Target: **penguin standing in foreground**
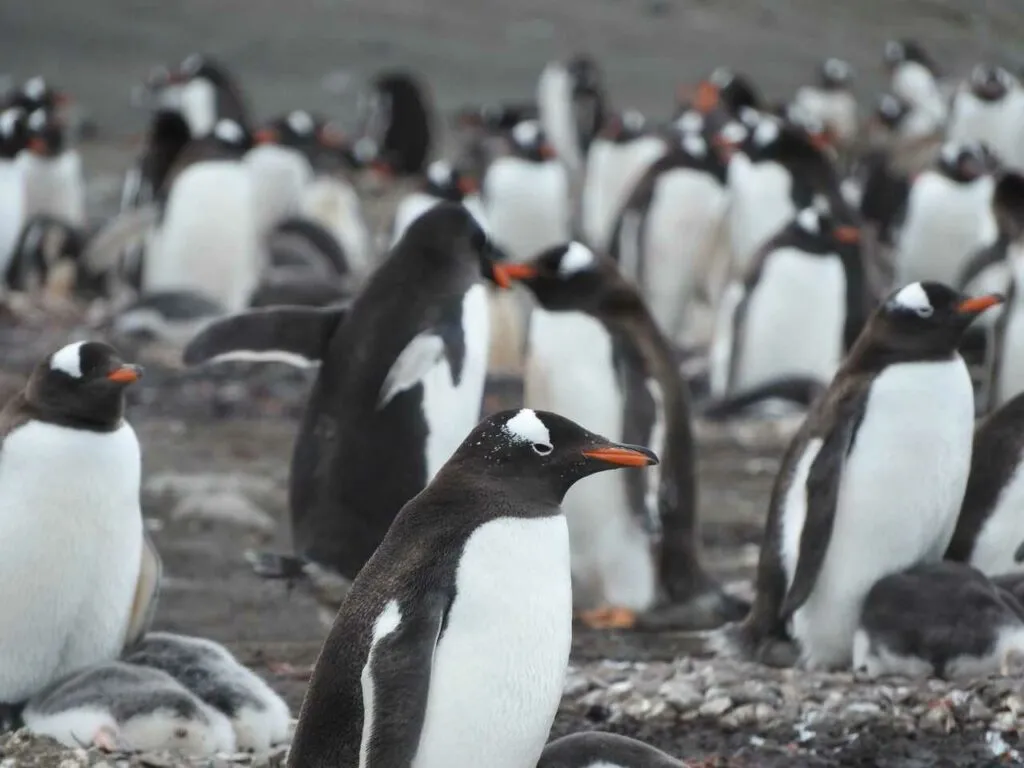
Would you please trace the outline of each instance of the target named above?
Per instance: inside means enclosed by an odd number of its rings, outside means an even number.
[[[762,248],[742,280],[728,289],[739,294],[731,314],[723,314],[715,332],[711,352],[711,394],[718,398],[739,396],[743,399],[759,388],[776,386],[785,381],[808,380],[823,390],[842,362],[848,299],[846,266],[840,252],[843,243],[855,243],[859,237],[858,228],[836,222],[826,207],[809,206],[800,211],[792,222]]]
[[[238,749],[264,753],[273,746],[287,741],[291,717],[288,705],[256,674],[242,665],[226,648],[210,640],[162,632],[149,632],[129,649],[122,659],[134,665],[160,670],[170,675],[202,701],[227,716],[234,731]]]
[[[50,737],[70,748],[95,747],[110,752],[173,750],[194,757],[210,757],[219,753],[234,753],[238,747],[230,722],[221,712],[203,702],[164,671],[116,661],[90,665],[57,681],[38,693],[25,707],[24,717],[27,728],[35,734]]]
[[[268,575],[284,576],[295,569],[331,585],[319,596],[334,612],[348,583],[366,563],[404,503],[421,491],[479,419],[489,345],[487,297],[481,278],[507,284],[501,265],[492,262],[492,248],[479,225],[461,205],[442,203],[416,219],[349,308],[281,308],[248,312],[212,323],[189,344],[184,353],[185,364],[230,360],[274,360],[300,366],[321,366],[305,410],[292,458],[290,493],[293,539],[299,559],[267,556],[259,567]],[[397,453],[403,457],[397,465],[392,460]]]
[[[912,283],[896,291],[876,310],[823,397],[816,402],[786,452],[771,496],[765,538],[757,571],[755,604],[743,623],[725,629],[716,639],[719,651],[779,664],[779,642],[789,636],[799,644],[801,663],[811,669],[848,667],[852,661],[853,641],[865,595],[878,579],[919,563],[940,560],[953,536],[970,469],[974,411],[973,392],[968,369],[956,349],[966,328],[980,313],[1001,301],[999,295],[968,298],[938,283]]]
[[[687,393],[670,346],[633,287],[620,274],[611,259],[599,258],[583,244],[575,242],[550,249],[528,264],[510,266],[510,274],[530,288],[539,305],[531,314],[524,379],[526,406],[554,410],[614,439],[650,445],[661,457],[660,467],[645,476],[605,475],[583,481],[569,491],[563,503],[572,554],[573,601],[582,623],[594,628],[628,628],[637,624],[688,629],[706,629],[743,617],[747,606],[724,593],[701,565],[694,450]]]
[[[97,342],[74,342],[51,354],[35,368],[25,388],[0,411],[0,496],[4,501],[0,511],[0,613],[10,618],[0,636],[0,722],[30,697],[60,677],[91,664],[114,659],[145,630],[152,615],[160,574],[159,559],[144,534],[140,506],[140,450],[134,431],[124,419],[124,388],[140,378],[140,368],[122,363],[113,347]]]
[[[1005,670],[1009,655],[1024,654],[1024,609],[1013,595],[1001,589],[975,568],[956,562],[922,563],[881,579],[867,593],[854,641],[853,668],[870,676],[899,675],[910,677],[938,677],[946,679],[981,679]]]
[[[540,122],[558,157],[565,165],[574,180],[581,174],[589,145],[604,123],[605,97],[601,73],[595,62],[586,56],[579,55],[566,62],[551,62],[545,68],[538,83],[537,100]]]
[[[425,490],[402,508],[383,541],[354,582],[320,654],[301,711],[287,764],[296,768],[352,768],[383,765],[414,765],[418,768],[536,768],[561,698],[571,642],[570,536],[559,504],[573,484],[592,474],[621,467],[641,467],[658,463],[655,454],[644,448],[611,442],[556,414],[524,409],[497,413],[474,428]]]

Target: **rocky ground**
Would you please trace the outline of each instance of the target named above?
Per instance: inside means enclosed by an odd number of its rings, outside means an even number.
[[[694,81],[714,65],[729,64],[752,73],[772,96],[783,96],[805,80],[818,60],[827,55],[845,56],[859,69],[861,93],[870,95],[880,87],[879,55],[887,37],[912,35],[926,42],[952,73],[989,54],[1013,61],[1024,22],[1018,0],[582,0],[501,2],[468,0],[293,0],[287,6],[265,0],[166,3],[153,0],[47,0],[41,3],[3,3],[0,45],[8,71],[19,77],[42,72],[76,95],[83,114],[95,121],[99,138],[84,147],[92,213],[109,212],[144,117],[130,107],[129,92],[151,67],[200,49],[219,56],[236,70],[259,116],[299,106],[325,111],[347,122],[356,83],[382,66],[411,66],[431,83],[441,108],[529,95],[543,62],[569,50],[589,50],[603,61],[615,101],[664,114],[677,84]],[[572,667],[552,736],[590,728],[609,729],[643,739],[697,766],[983,766],[1024,762],[1016,750],[1024,706],[1019,679],[986,680],[968,686],[889,680],[874,684],[848,676],[776,671],[706,658],[701,636],[580,633],[574,639]],[[128,356],[147,365],[147,377],[132,395],[131,417],[144,447],[144,512],[166,567],[157,627],[218,639],[264,675],[298,710],[305,683],[274,671],[313,662],[324,633],[308,596],[253,577],[243,556],[250,547],[288,547],[285,490],[290,447],[309,378],[304,373],[270,368],[224,367],[215,372],[181,371],[167,350],[127,348]],[[700,427],[701,505],[709,566],[739,591],[752,574],[769,490],[788,429],[749,424],[727,429]],[[178,766],[182,761],[167,755],[115,756],[61,748],[21,733],[0,737],[0,767]],[[0,389],[8,390],[45,351],[95,332],[84,324],[0,325]],[[211,765],[246,764],[246,756],[223,756]],[[280,753],[252,764],[280,765]],[[337,96],[321,87],[328,74]]]

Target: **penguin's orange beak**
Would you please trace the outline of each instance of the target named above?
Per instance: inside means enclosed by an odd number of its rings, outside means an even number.
[[[34,137],[29,139],[28,144],[28,148],[33,154],[40,155],[45,155],[48,149],[47,141],[40,137]]]
[[[541,157],[546,160],[553,159],[556,157],[556,153],[554,149],[551,144],[544,142],[539,148],[539,152]]]
[[[134,365],[124,365],[114,370],[107,375],[107,379],[115,383],[128,384],[136,382],[142,377],[142,367]]]
[[[694,100],[693,105],[696,110],[704,114],[709,113],[719,105],[720,89],[710,82],[704,81],[698,86]]]
[[[318,133],[318,139],[321,144],[327,147],[334,148],[340,148],[344,146],[346,141],[345,136],[343,133],[329,126],[322,126]]]
[[[810,142],[814,147],[820,151],[825,151],[831,148],[833,144],[831,134],[827,131],[821,132],[809,133]]]
[[[647,449],[636,446],[614,445],[607,446],[583,451],[583,456],[618,466],[631,467],[639,467],[659,464],[659,460],[655,454]]]
[[[513,281],[529,279],[535,277],[538,273],[536,267],[530,264],[518,263],[494,263],[493,268],[496,281],[501,287],[506,288],[510,286]]]
[[[478,185],[475,179],[468,177],[461,177],[458,182],[458,186],[459,190],[464,196],[473,194],[478,191]]]
[[[960,302],[957,306],[957,312],[961,314],[978,314],[994,306],[1004,302],[1004,297],[998,294],[991,294],[983,296],[966,299]]]
[[[833,236],[839,243],[852,244],[859,242],[860,236],[859,228],[854,226],[838,226],[833,231]]]
[[[280,138],[278,132],[272,128],[261,128],[254,133],[253,138],[255,144],[264,144],[277,143]]]

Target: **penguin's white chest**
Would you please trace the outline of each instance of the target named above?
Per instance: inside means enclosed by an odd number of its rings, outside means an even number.
[[[39,157],[27,151],[20,154],[16,161],[21,166],[24,177],[27,215],[46,214],[78,226],[83,225],[85,217],[83,181],[80,156],[76,150],[67,150],[56,157]]]
[[[827,547],[825,559],[810,597],[792,618],[792,632],[801,645],[804,661],[811,667],[849,666],[861,607],[869,589],[880,578],[920,562],[941,559],[953,534],[969,473],[974,421],[973,394],[969,375],[961,357],[949,361],[890,365],[880,373],[872,385],[856,441],[845,461],[831,539],[819,545]],[[822,442],[814,440],[798,462],[792,485],[786,495],[783,517],[783,560],[788,583],[792,583],[806,510],[806,477]]]
[[[575,484],[566,494],[562,507],[568,523],[571,544],[574,602],[581,610],[610,604],[640,610],[650,606],[656,595],[655,572],[650,540],[638,521],[645,511],[632,509],[623,473],[598,473]],[[612,339],[599,320],[580,312],[552,312],[536,307],[531,315],[528,351],[525,369],[524,400],[527,407],[556,412],[609,439],[621,441],[624,435],[625,399],[614,366]]]
[[[481,525],[466,541],[456,572],[456,596],[449,612],[447,625],[435,651],[423,729],[412,768],[532,768],[538,761],[559,703],[570,650],[572,605],[568,537],[565,519],[560,515],[537,518],[500,518]]]
[[[846,315],[846,276],[839,256],[809,254],[794,248],[781,248],[767,257],[763,270],[749,297],[741,327],[733,331],[740,342],[736,350],[734,391],[743,391],[782,377],[805,376],[814,378],[826,384],[831,380],[842,358],[843,329]]]
[[[422,412],[427,426],[427,436],[425,449],[427,468],[427,482],[431,479],[479,421],[490,345],[489,312],[486,289],[482,284],[477,283],[468,290],[462,300],[462,331],[465,347],[461,375],[456,383],[446,356],[442,358],[423,378]]]
[[[291,148],[272,145],[256,146],[245,155],[244,162],[252,175],[256,222],[261,231],[266,232],[298,210],[302,193],[308,183],[312,180],[313,172],[309,162],[300,152]]]
[[[729,217],[729,232],[733,253],[733,274],[740,275],[744,274],[754,254],[765,242],[779,231],[797,212],[791,196],[792,186],[792,176],[786,168],[774,162],[753,163],[741,152],[731,159],[728,170],[728,185],[732,196]]]
[[[484,182],[484,196],[487,220],[491,236],[508,254],[513,261],[522,262],[533,258],[543,250],[568,240],[570,236],[570,221],[568,177],[564,166],[556,160],[536,163],[513,157],[505,157],[494,161],[488,170]]]
[[[0,608],[4,629],[0,636],[0,702],[26,698],[59,675],[85,665],[117,657],[124,640],[140,566],[143,533],[140,506],[140,452],[135,433],[127,423],[113,433],[96,433],[32,421],[12,432],[4,441],[0,463],[0,590]]]

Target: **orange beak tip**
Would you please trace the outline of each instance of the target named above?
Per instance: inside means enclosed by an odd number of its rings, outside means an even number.
[[[609,446],[583,451],[583,455],[588,458],[623,467],[641,467],[659,464],[659,460],[654,453],[646,449],[621,446]]]
[[[960,313],[967,314],[978,314],[994,306],[1004,302],[1005,298],[997,293],[983,296],[966,299],[959,304],[957,308]]]
[[[136,382],[142,377],[142,367],[131,365],[125,365],[111,372],[107,376],[108,380],[117,383],[128,384]]]
[[[276,131],[269,129],[261,129],[256,131],[252,138],[255,144],[262,144],[275,143],[278,139]]]
[[[848,226],[844,226],[836,229],[834,232],[835,239],[842,243],[853,244],[859,242],[860,234],[858,227]]]

